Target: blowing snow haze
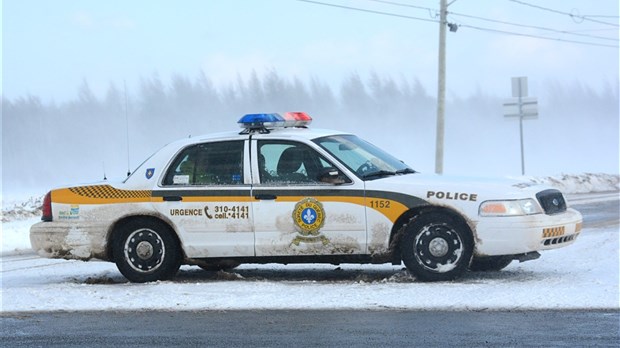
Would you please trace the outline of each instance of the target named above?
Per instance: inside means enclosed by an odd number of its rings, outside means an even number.
[[[306,111],[315,119],[311,127],[335,129],[355,133],[405,161],[417,171],[434,172],[437,71],[437,22],[433,22],[439,1],[415,2],[414,8],[374,1],[324,1],[329,4],[428,19],[432,22],[297,1],[271,1],[189,2],[180,7],[175,2],[49,2],[5,0],[3,6],[2,167],[3,196],[41,195],[54,186],[103,180],[121,179],[161,146],[179,138],[235,129],[242,114],[260,112]],[[531,96],[539,98],[539,118],[524,121],[525,171],[529,175],[590,172],[619,173],[618,2],[549,1],[544,5],[560,14],[510,1],[461,0],[450,4],[448,21],[460,25],[458,32],[448,34],[445,174],[484,176],[520,175],[519,120],[503,117],[502,102],[511,96],[510,79],[515,76],[528,76]],[[533,36],[504,35],[470,28],[483,26],[496,30],[516,32]],[[282,15],[292,15],[300,25],[282,26]],[[463,14],[504,22],[479,22]]]

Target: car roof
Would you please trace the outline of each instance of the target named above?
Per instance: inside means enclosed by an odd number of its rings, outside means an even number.
[[[278,128],[268,129],[269,133],[254,132],[250,134],[255,135],[259,138],[300,138],[310,140],[326,136],[349,134],[349,133],[340,131],[325,129],[320,129],[300,127],[288,127],[284,128]],[[238,131],[232,131],[216,133],[206,134],[179,140],[172,143],[178,146],[182,146],[205,142],[220,140],[238,140],[247,139],[249,134],[247,133],[242,133],[242,128]]]

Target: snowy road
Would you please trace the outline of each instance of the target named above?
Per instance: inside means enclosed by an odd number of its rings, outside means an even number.
[[[205,272],[196,267],[184,266],[175,281],[135,284],[126,282],[112,263],[41,259],[27,250],[2,255],[2,312],[74,311],[79,310],[227,310],[250,309],[363,309],[444,310],[619,309],[619,238],[618,193],[606,194],[570,196],[573,205],[582,209],[585,218],[584,231],[575,244],[569,247],[542,253],[541,259],[520,264],[515,262],[503,271],[494,273],[470,272],[458,281],[441,283],[419,283],[399,266],[383,265],[342,265],[338,267],[330,265],[243,265],[233,272]],[[27,233],[27,228],[36,219],[3,224],[4,233]]]
[[[573,199],[571,202],[573,207],[581,212],[584,216],[584,224],[587,228],[600,230],[606,227],[612,227],[618,224],[618,219],[611,218],[614,216],[620,214],[620,202],[618,199],[618,192],[612,193],[597,194],[583,195],[579,195],[575,197],[568,197]]]

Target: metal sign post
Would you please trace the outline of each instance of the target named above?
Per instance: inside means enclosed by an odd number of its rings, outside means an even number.
[[[522,175],[525,175],[524,145],[523,136],[523,119],[534,119],[538,117],[537,98],[533,97],[528,97],[527,77],[512,77],[512,94],[513,98],[506,100],[503,105],[504,113],[504,117],[519,117],[521,154],[521,163]]]

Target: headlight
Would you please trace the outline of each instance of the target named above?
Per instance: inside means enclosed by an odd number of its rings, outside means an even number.
[[[493,201],[486,201],[481,204],[479,210],[479,216],[515,216],[539,214],[543,212],[542,209],[536,200],[532,199],[523,199],[521,200]]]

